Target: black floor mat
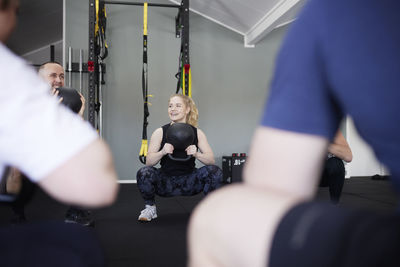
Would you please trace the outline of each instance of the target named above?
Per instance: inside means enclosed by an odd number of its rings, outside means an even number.
[[[138,190],[136,184],[122,184],[117,201],[112,206],[92,211],[95,222],[95,230],[106,255],[107,267],[125,267],[129,266],[146,267],[175,267],[186,266],[187,257],[186,240],[187,224],[192,210],[203,197],[202,195],[190,197],[156,198],[158,218],[148,223],[137,222],[138,215],[144,206]],[[346,179],[341,200],[338,205],[365,208],[389,213],[397,208],[397,200],[390,187],[390,180],[373,180],[368,177]],[[27,221],[56,220],[63,220],[68,207],[53,200],[40,190],[38,190],[32,201],[26,208]],[[13,214],[9,206],[0,205],[0,225],[8,224]],[[329,193],[327,188],[320,188],[317,195],[317,199],[329,201]]]

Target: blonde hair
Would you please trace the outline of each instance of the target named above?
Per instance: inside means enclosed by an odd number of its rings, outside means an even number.
[[[193,125],[191,126],[197,127],[198,125],[198,110],[195,103],[192,98],[189,97],[185,95],[179,94],[174,94],[169,98],[169,102],[173,97],[180,97],[183,101],[186,107],[189,107],[190,111],[187,116],[186,119],[187,123]]]

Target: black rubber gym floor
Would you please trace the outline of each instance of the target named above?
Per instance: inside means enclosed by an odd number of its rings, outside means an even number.
[[[175,267],[186,266],[187,255],[186,244],[186,230],[189,217],[191,212],[195,206],[203,197],[202,195],[191,197],[157,198],[157,212],[159,217],[150,223],[139,223],[137,218],[143,206],[136,184],[121,184],[119,196],[115,204],[110,207],[93,211],[93,216],[95,220],[95,230],[104,249],[108,267],[125,267],[129,266],[146,267]],[[396,208],[396,198],[390,187],[390,180],[373,180],[368,177],[346,179],[342,197],[339,205],[364,208],[382,212],[390,212]],[[51,199],[39,189],[33,199],[26,207],[26,216],[29,221],[54,220],[63,220],[67,207]],[[0,225],[8,225],[12,216],[11,208],[0,204]],[[317,198],[324,200],[329,200],[328,188],[322,188],[318,190]]]

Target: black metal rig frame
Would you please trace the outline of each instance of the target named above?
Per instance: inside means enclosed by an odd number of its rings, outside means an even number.
[[[105,73],[105,64],[100,62],[96,51],[98,51],[95,36],[96,14],[96,0],[89,0],[89,32],[88,55],[88,62],[84,66],[84,70],[87,70],[88,74],[88,120],[94,128],[96,124],[96,113],[99,109],[99,104],[96,98],[98,95],[99,87],[100,83],[105,83],[99,80],[99,69],[103,73]],[[178,8],[179,12],[176,21],[176,37],[181,37],[182,55],[182,60],[183,64],[190,64],[189,59],[189,0],[182,0],[181,5],[172,5],[164,4],[148,3],[148,6],[174,8]],[[100,1],[100,3],[109,4],[143,6],[145,3],[133,2],[111,1]],[[185,83],[189,82],[188,74],[186,74]],[[188,88],[188,84],[186,84],[184,88]]]

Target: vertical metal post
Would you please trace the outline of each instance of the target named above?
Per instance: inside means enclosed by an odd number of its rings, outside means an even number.
[[[181,5],[182,10],[181,8],[182,14],[181,12],[182,20],[182,37],[183,57],[182,59],[184,67],[186,66],[190,66],[189,53],[189,0],[182,0]],[[188,96],[189,84],[189,72],[185,72],[185,76],[184,79],[185,83],[184,86],[185,90],[184,94]]]
[[[95,0],[89,0],[89,34],[88,57],[88,120],[91,125],[95,128],[95,96],[96,76],[95,71],[97,68],[97,59],[95,54],[96,44],[95,39],[95,35],[96,13]]]
[[[50,61],[53,62],[55,61],[55,47],[54,45],[50,45]]]
[[[68,87],[71,87],[72,71],[72,49],[70,46],[68,49],[68,68],[69,76],[68,83]]]
[[[82,68],[83,62],[83,51],[81,48],[79,51],[79,92],[82,93],[82,78],[83,66]]]
[[[102,97],[103,97],[102,93],[102,89],[103,75],[102,62],[100,62],[99,67],[99,74],[98,93],[98,106],[97,110],[98,114],[98,119],[97,124],[100,137],[103,137],[103,132],[102,128],[103,126],[102,124],[103,120],[103,116]]]

